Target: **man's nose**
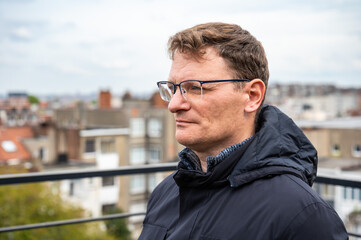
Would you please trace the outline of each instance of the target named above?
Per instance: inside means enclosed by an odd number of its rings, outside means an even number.
[[[168,108],[170,112],[174,113],[181,110],[189,110],[190,106],[189,102],[187,101],[181,93],[181,90],[178,86],[178,88],[171,99],[171,100],[168,105]]]

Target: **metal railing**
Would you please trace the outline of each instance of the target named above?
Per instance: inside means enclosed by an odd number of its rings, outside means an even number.
[[[137,174],[142,174],[158,172],[172,171],[176,170],[177,163],[163,163],[161,164],[142,165],[136,166],[124,166],[116,168],[108,169],[88,169],[74,170],[58,171],[40,172],[30,173],[10,174],[6,174],[0,175],[0,185],[12,184],[29,183],[48,181],[53,181],[69,179],[75,179],[97,177],[117,176]]]
[[[86,178],[98,177],[117,176],[137,174],[144,174],[158,172],[176,171],[177,163],[163,163],[161,164],[156,164],[137,166],[124,166],[113,169],[93,169],[71,170],[62,171],[40,172],[32,173],[6,174],[0,175],[0,185],[19,184],[39,182]],[[139,213],[128,213],[112,214],[99,217],[95,217],[78,219],[74,219],[59,221],[47,222],[31,224],[5,227],[0,228],[0,233],[18,231],[32,229],[58,226],[72,224],[77,224],[96,221],[100,221],[120,218],[124,218],[141,215],[145,215],[144,211]],[[315,182],[318,183],[336,185],[347,187],[360,188],[361,190],[361,176],[356,178],[348,178],[344,176],[336,175],[323,172],[319,172]],[[348,235],[357,238],[361,238],[361,234],[348,232]]]
[[[75,170],[40,172],[29,173],[9,174],[0,175],[0,185],[20,184],[40,182],[87,178],[97,177],[120,176],[136,174],[144,174],[158,172],[172,171],[176,170],[177,163],[161,163],[163,164],[158,164],[135,166],[126,166],[110,169],[85,169]],[[47,222],[14,226],[4,227],[0,228],[0,233],[26,230],[40,228],[51,227],[65,225],[107,220],[119,218],[124,218],[141,215],[145,215],[144,211],[139,213],[131,213],[111,214],[99,217],[93,217],[78,219],[72,219],[68,220]]]

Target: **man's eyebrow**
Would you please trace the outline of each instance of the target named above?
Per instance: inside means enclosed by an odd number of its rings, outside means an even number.
[[[172,77],[168,77],[166,80],[170,82],[174,82],[172,83],[176,82],[173,80],[176,78]]]

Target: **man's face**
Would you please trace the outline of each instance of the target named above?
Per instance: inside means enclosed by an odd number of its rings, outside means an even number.
[[[207,83],[203,85],[203,96],[201,100],[185,100],[178,89],[167,107],[174,115],[176,123],[176,139],[183,145],[197,152],[209,152],[215,154],[227,147],[242,141],[250,136],[251,129],[244,129],[249,127],[246,123],[246,116],[244,110],[245,103],[248,96],[244,89],[237,89],[234,83],[226,82],[220,83]],[[227,66],[225,60],[217,54],[213,48],[207,48],[203,60],[198,61],[193,58],[181,53],[176,53],[172,64],[169,76],[169,81],[178,84],[183,81],[188,80],[215,80],[230,79],[235,78]]]

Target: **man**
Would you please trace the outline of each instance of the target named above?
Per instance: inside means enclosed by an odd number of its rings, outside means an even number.
[[[317,152],[299,128],[285,115],[273,106],[262,106],[269,76],[267,60],[262,45],[250,33],[236,25],[220,23],[209,23],[196,26],[178,33],[169,39],[169,50],[172,62],[168,81],[157,82],[162,99],[169,102],[168,108],[174,115],[176,126],[176,140],[187,147],[179,153],[180,161],[176,172],[167,177],[154,191],[151,195],[140,239],[219,240],[244,239],[255,240],[280,239],[307,240],[311,239],[324,240],[348,238],[344,225],[334,210],[313,191],[311,187],[316,176],[317,162]]]

